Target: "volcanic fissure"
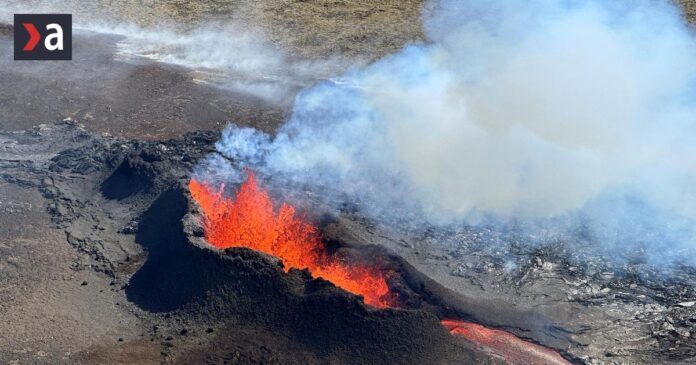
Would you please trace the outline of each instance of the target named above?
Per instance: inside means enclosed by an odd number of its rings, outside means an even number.
[[[217,248],[245,247],[277,257],[282,261],[286,272],[292,269],[308,270],[314,277],[323,279],[351,293],[362,296],[365,304],[378,308],[405,308],[397,293],[390,289],[389,281],[395,272],[382,269],[373,264],[352,258],[331,254],[322,240],[319,230],[309,222],[290,204],[282,203],[277,209],[268,192],[259,187],[255,173],[247,170],[247,178],[240,186],[234,198],[225,195],[224,185],[216,186],[192,177],[188,186],[192,197],[203,212],[205,237],[208,243]],[[451,334],[464,338],[479,348],[504,358],[514,363],[541,364],[570,364],[553,350],[523,340],[509,333],[462,320],[442,319],[442,324]]]

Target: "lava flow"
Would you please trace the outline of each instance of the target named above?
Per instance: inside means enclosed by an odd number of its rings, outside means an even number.
[[[548,348],[525,341],[510,333],[501,330],[491,329],[474,323],[463,321],[446,319],[441,321],[443,325],[451,334],[463,337],[480,347],[484,348],[490,352],[504,358],[508,361],[517,364],[542,365],[572,365],[556,352]]]
[[[395,302],[387,284],[388,274],[367,265],[342,261],[337,257],[329,255],[317,229],[296,215],[294,207],[283,203],[276,212],[267,191],[260,189],[252,172],[248,172],[247,180],[242,184],[235,199],[223,196],[223,187],[216,189],[203,182],[192,179],[189,184],[189,190],[205,214],[205,235],[208,242],[218,248],[245,247],[269,254],[281,259],[287,271],[291,268],[308,269],[313,276],[322,278],[352,293],[362,295],[366,304],[381,308],[394,306]]]

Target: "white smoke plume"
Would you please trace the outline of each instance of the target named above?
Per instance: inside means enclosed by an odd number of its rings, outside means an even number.
[[[157,61],[185,67],[199,72],[201,81],[255,96],[273,104],[290,104],[297,90],[307,87],[319,79],[325,79],[346,68],[349,61],[336,57],[319,60],[300,59],[287,54],[267,40],[261,29],[244,26],[233,23],[208,25],[182,32],[160,27],[156,30],[142,28],[132,24],[119,24],[115,25],[93,24],[86,25],[84,29],[125,36],[117,45],[117,54],[126,60],[141,57]],[[351,60],[352,64],[363,62],[358,60]]]
[[[696,41],[677,8],[665,1],[634,2],[574,1],[483,1],[447,0],[429,4],[424,22],[429,41],[409,46],[400,52],[364,68],[304,90],[296,98],[292,115],[274,138],[257,131],[229,126],[217,146],[220,153],[269,177],[273,181],[336,192],[332,199],[354,203],[365,213],[378,220],[414,220],[429,224],[476,223],[492,217],[500,221],[515,219],[586,227],[595,239],[609,245],[643,244],[657,253],[695,248],[693,222],[696,217]]]

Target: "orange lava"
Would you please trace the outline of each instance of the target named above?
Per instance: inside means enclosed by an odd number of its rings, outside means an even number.
[[[381,308],[393,306],[393,297],[389,295],[389,288],[387,284],[388,275],[370,266],[356,263],[350,263],[328,254],[317,229],[297,215],[293,206],[283,203],[276,211],[267,191],[260,189],[252,172],[248,172],[247,180],[242,184],[234,199],[223,195],[223,187],[214,188],[205,183],[191,178],[189,185],[190,192],[205,214],[205,237],[210,244],[218,248],[245,247],[278,257],[283,261],[285,268],[308,269],[314,277],[320,277],[352,293],[362,295],[366,304]]]
[[[267,191],[260,189],[253,173],[248,172],[247,180],[240,187],[235,199],[223,195],[223,186],[216,188],[195,179],[190,180],[189,187],[192,196],[201,208],[205,216],[205,235],[208,242],[217,248],[246,247],[278,257],[283,261],[286,271],[291,268],[308,269],[313,276],[322,278],[352,293],[362,295],[366,304],[382,308],[399,306],[386,283],[390,275],[368,265],[344,261],[329,255],[317,229],[296,214],[295,208],[284,202],[276,211]],[[471,322],[444,319],[440,322],[453,335],[460,336],[493,354],[504,358],[511,363],[537,365],[567,365],[571,364],[555,351],[523,340],[507,332],[488,328]]]
[[[504,358],[508,361],[517,364],[542,365],[572,365],[566,360],[555,351],[539,345],[525,341],[510,333],[500,330],[492,329],[470,322],[455,320],[449,320],[445,319],[440,322],[451,334],[460,336],[477,345],[484,348],[490,352]]]

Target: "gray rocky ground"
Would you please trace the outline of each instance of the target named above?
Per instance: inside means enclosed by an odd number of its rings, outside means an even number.
[[[577,239],[529,245],[531,238],[511,235],[488,229],[470,228],[449,232],[434,231],[417,235],[401,235],[393,230],[372,225],[358,217],[348,215],[341,219],[342,232],[347,232],[358,240],[380,244],[394,251],[423,273],[486,308],[494,306],[520,312],[531,311],[545,318],[556,327],[554,331],[544,329],[537,339],[570,353],[588,364],[646,364],[691,363],[696,361],[696,340],[693,336],[696,320],[696,292],[693,285],[696,273],[693,267],[678,267],[667,275],[655,267],[638,260],[619,262],[589,243]],[[515,325],[509,319],[507,323],[490,323],[504,328]]]

